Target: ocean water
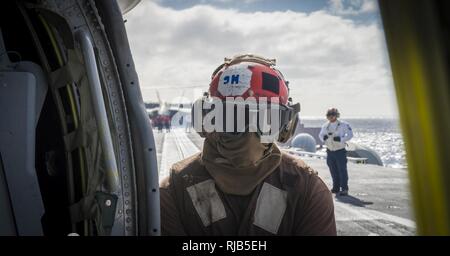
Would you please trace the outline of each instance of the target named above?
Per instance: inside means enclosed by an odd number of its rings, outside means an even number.
[[[399,125],[399,119],[373,118],[347,118],[349,119],[342,118],[342,120],[347,121],[351,126],[354,132],[354,136],[351,142],[369,147],[377,152],[381,158],[385,166],[395,168],[407,168],[406,157],[403,140]],[[323,118],[301,118],[301,122],[307,127],[321,127],[326,120]]]

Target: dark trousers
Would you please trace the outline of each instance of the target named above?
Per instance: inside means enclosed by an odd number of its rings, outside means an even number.
[[[348,179],[346,150],[341,148],[341,150],[333,151],[327,150],[327,164],[330,170],[333,182],[333,188],[336,189],[348,190]]]

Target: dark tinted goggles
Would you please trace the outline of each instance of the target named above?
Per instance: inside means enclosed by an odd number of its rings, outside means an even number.
[[[291,106],[281,105],[278,104],[249,102],[223,101],[219,99],[203,98],[196,101],[192,109],[192,117],[194,129],[198,132],[223,132],[236,134],[250,132],[255,132],[260,135],[277,133],[284,129],[300,110],[300,105],[296,104]]]

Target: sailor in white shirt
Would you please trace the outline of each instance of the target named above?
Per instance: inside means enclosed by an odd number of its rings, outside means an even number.
[[[346,142],[350,140],[354,135],[350,126],[347,122],[338,120],[340,113],[336,108],[329,108],[326,115],[328,121],[322,127],[319,137],[325,144],[327,147],[327,164],[329,167],[333,182],[332,193],[338,193],[341,195],[348,195],[348,181],[347,162],[346,149],[345,151]]]

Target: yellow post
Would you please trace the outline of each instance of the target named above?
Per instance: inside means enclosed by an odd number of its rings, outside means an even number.
[[[445,10],[449,5],[446,1],[424,0],[415,1],[401,0],[379,0],[380,9],[388,48],[400,115],[400,119],[405,142],[410,180],[410,185],[418,231],[418,235],[450,235],[450,107],[449,100],[450,96],[449,81],[450,49],[445,35],[449,30],[448,20],[445,16]]]

